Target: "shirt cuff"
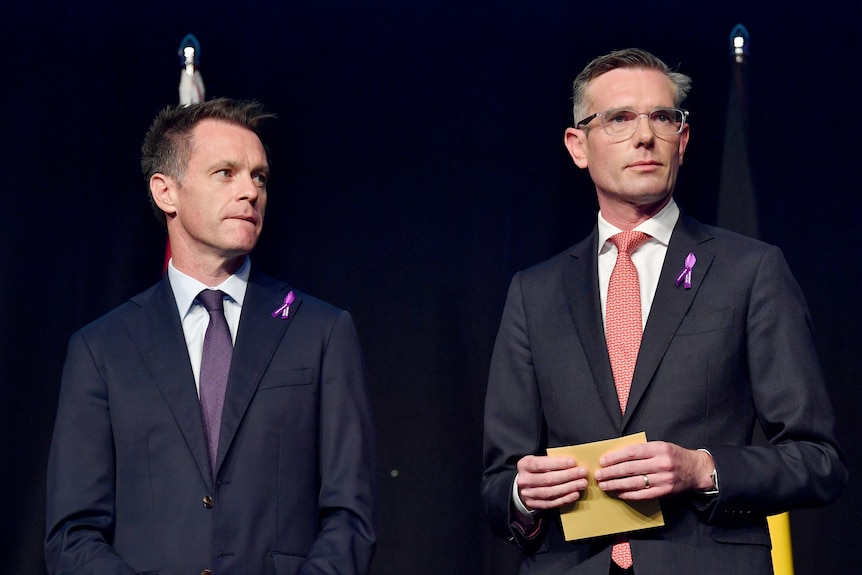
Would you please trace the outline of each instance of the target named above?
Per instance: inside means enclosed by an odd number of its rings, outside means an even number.
[[[513,482],[512,493],[512,500],[516,510],[522,515],[528,518],[533,516],[538,512],[534,510],[529,510],[525,505],[520,498],[517,481],[518,475],[516,472],[515,478]]]
[[[517,472],[513,483],[511,500],[514,513],[511,522],[511,527],[519,532],[521,536],[528,540],[533,538],[540,532],[542,524],[542,520],[537,510],[529,510],[521,500],[518,492],[517,481]]]

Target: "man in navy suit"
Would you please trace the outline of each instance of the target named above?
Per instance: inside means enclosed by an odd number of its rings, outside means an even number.
[[[848,475],[833,434],[833,413],[815,352],[807,306],[779,248],[700,223],[680,212],[671,195],[690,135],[686,112],[680,108],[691,81],[647,52],[631,48],[598,57],[574,80],[574,127],[565,131],[565,144],[577,167],[590,170],[600,210],[593,234],[560,255],[516,275],[511,284],[493,354],[486,399],[483,500],[492,528],[524,549],[521,574],[767,574],[772,572],[766,516],[796,508],[833,502],[844,487]],[[606,337],[608,310],[608,288],[617,259],[616,234],[632,231],[646,233],[645,243],[630,253],[638,277],[640,345],[635,350],[626,403],[618,393]],[[576,506],[591,473],[601,489],[625,501],[660,500],[664,527],[569,542],[562,536],[559,508]],[[545,449],[619,437],[645,431],[648,442],[604,454],[598,469],[587,469],[569,458],[548,457]],[[766,441],[753,441],[758,423]]]
[[[164,280],[73,335],[69,345],[48,469],[46,561],[49,573],[86,574],[364,574],[368,572],[375,544],[376,491],[373,434],[362,354],[350,315],[260,273],[248,260],[261,232],[266,205],[269,164],[258,130],[269,116],[257,103],[222,99],[161,111],[145,138],[142,163],[154,208],[166,223],[173,256]],[[208,288],[223,291],[224,315],[233,344],[216,445],[211,448],[199,398],[203,349],[209,317],[197,295]]]

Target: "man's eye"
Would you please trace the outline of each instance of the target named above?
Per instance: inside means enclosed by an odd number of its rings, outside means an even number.
[[[267,182],[267,176],[263,174],[258,174],[254,176],[253,175],[253,179],[260,185],[265,186]]]
[[[650,116],[652,121],[660,123],[668,123],[673,121],[673,113],[669,111],[665,110],[659,110],[653,112]]]
[[[610,112],[606,115],[606,121],[610,123],[623,123],[632,121],[638,116],[634,112],[622,110]]]
[[[217,172],[218,176],[219,175],[226,178],[231,177],[232,173],[230,169],[222,169]]]

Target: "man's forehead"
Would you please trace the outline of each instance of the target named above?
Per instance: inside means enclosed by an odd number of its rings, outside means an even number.
[[[265,154],[262,142],[256,133],[245,127],[229,121],[224,120],[207,118],[199,122],[192,131],[190,141],[192,154],[201,153],[205,154],[223,151],[245,149],[255,149]]]
[[[259,140],[257,134],[250,129],[237,123],[231,121],[218,118],[205,118],[197,123],[191,131],[193,140],[204,139],[199,136],[213,137],[221,136],[233,138],[240,137],[252,137]]]
[[[658,70],[643,68],[617,68],[593,78],[588,85],[587,90],[588,102],[598,108],[604,109],[626,107],[637,105],[647,105],[652,107],[671,106],[675,104],[675,91],[673,83],[667,75]]]

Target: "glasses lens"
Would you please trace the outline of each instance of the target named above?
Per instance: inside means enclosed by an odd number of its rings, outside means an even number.
[[[628,136],[634,133],[639,116],[636,112],[628,110],[610,110],[607,112],[603,113],[601,117],[604,128],[609,135],[614,136]]]
[[[684,116],[682,111],[677,109],[663,109],[654,111],[649,114],[650,124],[654,132],[661,135],[674,135],[681,132],[683,126]]]

